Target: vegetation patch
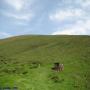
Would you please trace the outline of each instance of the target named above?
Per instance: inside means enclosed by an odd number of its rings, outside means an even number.
[[[90,36],[65,36],[61,35],[53,36],[46,35],[48,36],[31,36],[27,35],[29,36],[21,36],[13,38],[3,39],[5,40],[0,40],[0,86],[3,87],[18,87],[18,90],[90,90]]]

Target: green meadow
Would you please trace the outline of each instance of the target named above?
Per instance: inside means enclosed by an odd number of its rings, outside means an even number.
[[[14,88],[12,87],[17,87],[18,89],[19,90],[90,90],[90,36],[71,36],[59,35],[55,36],[43,35],[24,35],[22,36],[18,36],[10,38],[0,40],[0,88],[7,87]],[[64,70],[60,72],[55,72],[57,71],[52,70],[52,66],[53,67],[55,62],[58,62],[64,65]]]

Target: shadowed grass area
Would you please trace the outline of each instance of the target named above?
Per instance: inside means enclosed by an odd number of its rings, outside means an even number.
[[[28,36],[19,36],[0,40],[0,87],[18,87],[19,90],[90,90],[90,36],[48,36],[50,35],[44,36],[33,36],[26,35]],[[52,65],[56,62],[58,62],[64,64],[64,70],[61,72],[56,72],[51,69],[54,66]]]

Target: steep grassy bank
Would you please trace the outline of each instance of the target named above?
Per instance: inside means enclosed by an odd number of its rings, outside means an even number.
[[[17,36],[19,37],[7,38],[9,39],[0,40],[0,87],[18,87],[19,90],[90,90],[90,36]],[[55,72],[51,69],[53,66],[54,62],[59,62],[64,64],[64,71],[60,72]]]

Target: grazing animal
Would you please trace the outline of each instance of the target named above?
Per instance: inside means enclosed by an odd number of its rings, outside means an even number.
[[[63,64],[55,63],[54,62],[54,67],[51,69],[56,71],[59,72],[64,70],[64,65]]]
[[[62,64],[60,64],[60,71],[63,71],[64,69],[64,65]]]

